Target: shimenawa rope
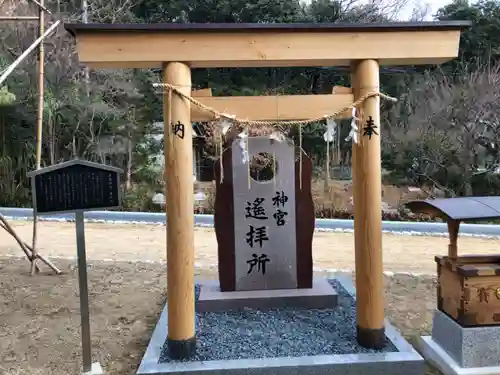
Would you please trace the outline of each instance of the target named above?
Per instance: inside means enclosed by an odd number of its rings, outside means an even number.
[[[207,106],[190,96],[179,90],[176,86],[166,83],[160,83],[154,85],[163,87],[168,90],[168,108],[167,121],[171,119],[171,112],[170,107],[172,91],[187,100],[202,110],[212,113],[216,120],[226,119],[233,123],[245,125],[247,130],[249,126],[274,126],[281,125],[288,126],[299,125],[299,175],[302,176],[302,126],[324,121],[328,119],[333,119],[347,110],[357,107],[369,98],[378,97],[393,102],[397,102],[396,98],[390,96],[380,92],[371,92],[364,95],[352,103],[328,115],[304,120],[281,120],[263,121],[244,119],[240,119],[235,116],[221,112],[213,108]],[[220,156],[220,178],[222,184],[223,178],[222,151],[222,145],[221,143]],[[248,167],[249,189],[250,187],[250,160],[248,160]],[[299,181],[300,190],[302,188],[302,177]],[[248,138],[246,141],[247,154],[248,152]]]
[[[202,110],[207,111],[213,114],[216,120],[221,119],[226,119],[234,123],[258,126],[287,125],[306,125],[327,120],[325,119],[334,118],[346,111],[361,104],[366,100],[373,97],[379,97],[385,100],[396,102],[396,98],[390,96],[380,92],[372,92],[364,95],[352,103],[330,114],[315,118],[303,120],[282,120],[264,121],[244,119],[239,119],[232,115],[221,112],[213,108],[207,106],[190,96],[185,94],[173,85],[166,83],[159,84],[169,91],[174,92],[187,100]]]

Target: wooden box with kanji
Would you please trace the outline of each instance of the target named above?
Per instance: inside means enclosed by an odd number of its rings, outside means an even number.
[[[450,240],[447,256],[436,256],[438,281],[437,292],[437,309],[450,317],[463,327],[471,327],[500,325],[500,255],[464,255],[458,256],[458,248],[457,243],[460,225],[462,221],[494,220],[500,218],[500,196],[488,196],[486,197],[467,197],[445,198],[411,201],[405,206],[415,213],[427,214],[433,217],[439,217],[447,222],[448,232]]]
[[[454,259],[447,256],[436,256],[438,280],[437,295],[437,306],[439,310],[445,313],[464,327],[469,327],[500,324],[500,256],[461,256]]]

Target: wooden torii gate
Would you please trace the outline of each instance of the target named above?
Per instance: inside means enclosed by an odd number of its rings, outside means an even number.
[[[444,22],[363,24],[89,24],[66,24],[65,28],[75,37],[80,61],[91,68],[163,68],[163,80],[178,91],[166,90],[164,108],[165,124],[191,124],[191,102],[187,99],[191,93],[191,69],[200,68],[321,66],[351,66],[353,99],[379,93],[379,66],[440,64],[457,57],[461,30],[471,24],[463,21]],[[359,135],[359,142],[353,146],[355,218],[355,242],[357,310],[357,340],[363,347],[382,348],[385,343],[383,286],[381,191],[380,99],[377,95],[367,98],[359,107],[362,128]],[[165,126],[165,172],[169,177],[167,181],[167,226],[168,348],[171,358],[188,358],[195,353],[194,242],[193,188],[191,168],[193,156],[191,126],[185,127],[184,138],[179,138],[170,126]]]

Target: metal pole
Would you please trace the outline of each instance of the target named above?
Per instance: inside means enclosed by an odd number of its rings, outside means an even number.
[[[78,259],[79,288],[80,298],[81,329],[83,368],[83,373],[91,371],[92,365],[91,345],[90,324],[89,309],[88,286],[87,272],[86,255],[85,243],[84,214],[83,210],[75,212],[76,230],[77,255]]]

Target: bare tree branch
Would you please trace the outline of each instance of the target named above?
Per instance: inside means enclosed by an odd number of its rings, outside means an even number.
[[[386,149],[389,144],[393,144],[392,149],[399,153],[404,149],[408,153],[414,155],[416,159],[411,172],[420,183],[424,180],[442,188],[450,180],[457,180],[454,186],[455,194],[472,194],[472,180],[477,176],[495,172],[500,164],[499,154],[500,144],[500,65],[483,64],[479,70],[471,71],[466,65],[461,75],[453,79],[444,74],[424,74],[415,78],[410,86],[409,92],[401,103],[397,104],[388,117],[390,133],[384,141]]]

